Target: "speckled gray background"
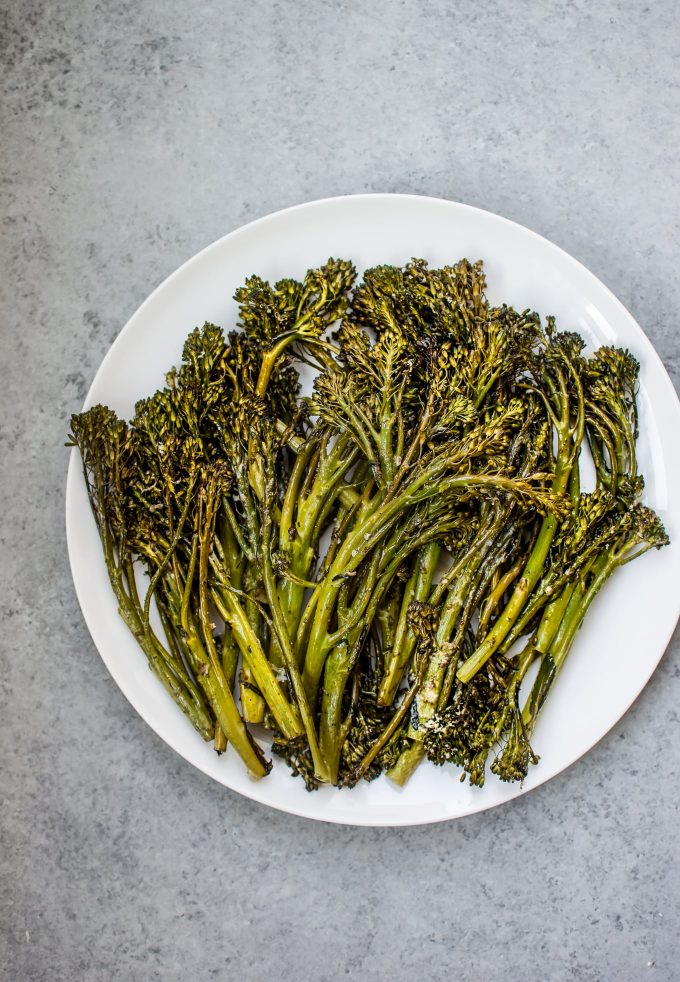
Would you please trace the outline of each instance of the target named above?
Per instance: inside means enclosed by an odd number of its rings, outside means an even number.
[[[67,563],[63,522],[66,429],[112,339],[151,288],[200,247],[254,217],[296,202],[354,190],[408,191],[449,197],[497,211],[548,236],[584,262],[613,289],[649,332],[677,385],[680,373],[678,174],[680,93],[675,6],[672,2],[444,2],[182,2],[178,0],[38,3],[3,0],[0,145],[2,182],[0,414],[0,687],[0,976],[12,980],[234,980],[453,980],[457,982],[679,979],[680,915],[678,870],[678,636],[634,709],[585,759],[549,784],[499,810],[440,826],[389,831],[330,827],[271,812],[213,784],[164,746],[126,703],[97,657],[76,604]]]

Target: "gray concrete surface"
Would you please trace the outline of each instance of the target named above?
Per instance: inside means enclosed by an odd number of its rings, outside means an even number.
[[[127,705],[96,654],[76,604],[67,562],[63,521],[66,427],[112,339],[151,288],[199,248],[254,216],[319,196],[368,190],[417,192],[450,197],[501,213],[544,233],[584,262],[614,290],[649,332],[677,386],[680,376],[678,171],[680,89],[675,4],[660,2],[418,2],[125,2],[3,0],[2,9],[0,472],[0,692],[0,978],[11,980],[205,980],[454,980],[458,982],[679,979],[680,916],[678,869],[678,713],[680,654],[677,635],[648,688],[619,725],[581,762],[542,788],[499,810],[441,826],[395,831],[329,827],[268,811],[211,783],[163,745]]]

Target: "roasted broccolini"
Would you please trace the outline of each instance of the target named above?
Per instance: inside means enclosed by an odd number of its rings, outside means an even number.
[[[534,724],[594,596],[618,567],[668,540],[659,519],[640,502],[643,487],[636,462],[638,364],[628,352],[604,347],[587,357],[581,338],[530,312],[488,304],[481,262],[432,269],[422,260],[367,270],[358,286],[352,263],[332,259],[303,278],[271,284],[253,276],[236,292],[241,328],[228,334],[208,323],[188,336],[180,366],[168,372],[164,389],[138,403],[129,425],[101,405],[73,417],[70,441],[81,453],[87,486],[118,608],[158,677],[201,736],[222,752],[229,742],[256,778],[271,767],[249,726],[260,722],[272,732],[272,749],[313,789],[324,783],[348,786],[383,773],[403,784],[422,759],[457,765],[475,786],[483,784],[488,763],[501,780],[522,780],[538,758],[531,744]],[[579,465],[583,452],[594,460],[596,488],[582,492]],[[297,366],[304,363],[316,371],[312,394],[302,396]],[[144,596],[137,591],[136,563],[147,570]],[[527,695],[521,685],[535,661],[539,670]]]

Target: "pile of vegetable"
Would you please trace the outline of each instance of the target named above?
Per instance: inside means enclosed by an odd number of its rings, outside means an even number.
[[[643,483],[636,466],[638,364],[628,351],[604,346],[588,357],[578,334],[558,332],[553,319],[487,302],[481,262],[431,269],[424,260],[369,269],[358,284],[352,263],[332,259],[300,280],[286,279],[272,285],[253,275],[236,293],[241,323],[230,335],[210,323],[188,335],[180,367],[168,372],[165,388],[138,403],[129,425],[100,404],[72,418],[71,442],[79,451],[117,607],[158,677],[201,736],[221,753],[230,743],[254,777],[263,777],[271,767],[252,727],[270,730],[272,748],[311,789],[326,783],[347,787],[383,773],[403,785],[422,760],[456,765],[474,786],[483,784],[487,767],[503,781],[521,781],[538,758],[531,744],[535,723],[594,597],[617,567],[669,541],[657,516],[640,502]],[[581,491],[580,459],[585,450],[595,466],[595,490]],[[315,371],[312,395],[302,396],[298,369],[305,364]],[[533,683],[520,699],[521,684],[534,662],[538,665]],[[134,570],[140,563],[148,574],[141,591]]]

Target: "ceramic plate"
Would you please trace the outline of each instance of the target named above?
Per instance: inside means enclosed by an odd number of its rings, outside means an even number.
[[[251,779],[232,750],[220,757],[198,736],[148,668],[146,660],[117,613],[76,451],[70,461],[66,497],[67,539],[75,587],[87,625],[104,662],[125,696],[157,734],[188,761],[223,785],[260,802],[294,814],[331,822],[379,826],[429,823],[462,816],[503,803],[545,782],[581,757],[619,720],[645,685],[666,648],[680,612],[680,462],[677,450],[680,427],[680,405],[664,367],[642,330],[611,292],[578,262],[535,233],[491,213],[444,200],[403,195],[360,195],[322,200],[281,211],[236,230],[200,252],[162,283],[133,315],[112,346],[95,377],[85,404],[105,403],[129,419],[136,400],[162,385],[164,372],[179,359],[185,337],[193,327],[209,320],[230,330],[238,315],[232,294],[253,271],[266,278],[297,277],[331,255],[351,259],[359,270],[380,263],[401,264],[420,256],[434,265],[449,264],[464,256],[484,260],[491,299],[557,316],[559,327],[580,332],[590,346],[602,343],[627,346],[641,362],[639,459],[646,481],[646,500],[661,516],[673,541],[671,547],[652,552],[617,573],[596,600],[540,718],[532,742],[541,759],[522,786],[502,784],[491,774],[482,790],[459,783],[456,769],[422,765],[403,791],[383,778],[351,790],[326,788],[309,794],[278,760],[269,776],[259,782]]]

